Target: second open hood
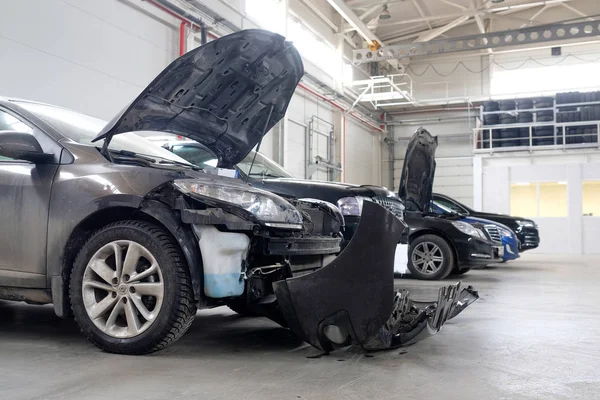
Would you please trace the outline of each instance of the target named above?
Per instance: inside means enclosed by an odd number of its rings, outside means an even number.
[[[231,167],[243,159],[261,139],[284,115],[296,87],[304,72],[301,58],[295,47],[282,36],[265,30],[244,30],[212,41],[185,54],[166,67],[142,92],[139,96],[105,127],[95,140],[110,138],[116,134],[134,131],[156,131],[173,133],[198,141],[216,153],[221,167]]]
[[[401,177],[399,191],[399,196],[407,207],[411,203],[417,206],[420,211],[428,210],[432,197],[432,190],[436,164],[435,161],[435,152],[438,144],[437,137],[432,136],[427,130],[421,128],[416,131],[408,145],[405,156]]]

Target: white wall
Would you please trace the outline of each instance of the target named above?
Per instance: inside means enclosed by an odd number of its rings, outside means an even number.
[[[3,56],[0,66],[0,96],[24,98],[64,106],[102,119],[110,119],[133,99],[161,70],[179,55],[179,21],[141,0],[36,0],[18,1],[0,0],[0,52]],[[341,129],[341,118],[334,118],[332,106],[299,88],[289,106],[287,116],[290,120],[283,124],[285,141],[283,158],[284,164],[297,177],[305,177],[306,147],[304,127],[313,115],[334,124],[337,132]],[[346,149],[360,169],[350,165],[345,176],[348,182],[379,184],[379,150],[369,129],[349,122]],[[240,0],[230,6],[218,0],[204,2],[240,27],[254,27],[252,22],[242,17],[244,1]],[[261,151],[272,157],[279,158],[279,142],[270,132],[261,143]],[[313,142],[315,153],[323,156],[327,145],[322,137]],[[327,179],[327,173],[320,171],[312,179]],[[309,63],[304,64],[317,75],[317,70]],[[304,14],[303,8],[295,7],[296,12]],[[326,29],[319,22],[315,30]],[[336,143],[338,153],[341,149],[339,139]],[[322,124],[318,130],[331,129]]]
[[[348,117],[346,121],[346,143],[345,166],[345,181],[354,184],[367,184],[382,185],[381,178],[381,148],[379,140],[379,134],[374,134],[372,130],[365,129],[360,122]]]
[[[528,155],[523,153],[519,155],[505,156],[482,157],[479,162],[475,162],[475,179],[481,179],[482,183],[481,190],[475,192],[475,203],[481,202],[483,211],[510,214],[510,184],[520,182],[567,182],[567,216],[554,218],[533,218],[539,225],[541,241],[539,248],[535,251],[542,253],[571,254],[589,254],[598,253],[597,238],[600,231],[600,217],[582,217],[582,180],[600,180],[600,153],[596,152],[583,151],[564,154],[557,153]]]
[[[146,15],[119,1],[73,0],[40,0],[14,1],[2,0],[0,16],[0,51],[3,56],[0,65],[0,95],[25,98],[65,106],[101,118],[111,118],[135,96],[177,55],[178,47],[177,36],[173,28]]]

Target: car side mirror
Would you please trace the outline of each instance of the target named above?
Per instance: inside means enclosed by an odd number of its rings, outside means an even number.
[[[32,134],[15,131],[8,131],[0,131],[0,156],[11,158],[17,160],[22,160],[31,162],[35,164],[48,164],[52,163],[54,159],[54,155],[49,153],[44,153],[39,143]]]

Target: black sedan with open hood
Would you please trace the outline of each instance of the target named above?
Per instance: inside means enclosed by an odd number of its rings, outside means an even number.
[[[304,69],[297,50],[280,35],[260,30],[246,30],[220,38],[187,53],[168,66],[126,109],[109,123],[58,107],[20,100],[0,99],[0,260],[0,299],[52,304],[58,316],[73,314],[83,333],[98,347],[114,353],[144,354],[164,348],[181,337],[190,326],[198,309],[241,302],[293,331],[313,346],[326,350],[353,343],[368,349],[390,348],[413,340],[418,334],[435,332],[478,296],[469,288],[460,291],[457,284],[441,289],[436,301],[427,304],[412,302],[406,292],[393,293],[393,254],[404,225],[394,215],[373,202],[363,206],[363,219],[349,245],[341,252],[343,217],[336,206],[321,200],[285,198],[235,179],[213,174],[188,162],[144,138],[148,132],[185,136],[213,151],[220,166],[230,167],[244,158],[260,139],[284,114]]]
[[[438,144],[437,139],[426,130],[421,128],[411,138],[406,151],[399,189],[399,195],[406,207],[404,219],[409,228],[409,243],[408,268],[411,274],[420,279],[432,280],[443,279],[452,273],[461,274],[474,267],[482,267],[494,259],[493,243],[483,227],[460,221],[460,217],[453,215],[440,215],[429,212],[432,199],[432,191],[436,165],[435,160],[435,153]]]

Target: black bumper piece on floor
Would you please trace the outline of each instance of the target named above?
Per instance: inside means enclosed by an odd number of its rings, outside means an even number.
[[[395,249],[404,227],[396,217],[382,207],[372,202],[365,201],[359,226],[351,241],[338,257],[326,266],[310,274],[275,282],[274,289],[280,307],[291,330],[308,343],[320,349],[331,351],[335,346],[352,343],[364,346],[372,336],[376,335],[391,315],[394,296],[393,266]],[[325,335],[326,331],[331,334],[335,327],[342,331],[335,343]]]
[[[409,300],[407,290],[394,294],[393,268],[395,248],[405,227],[395,216],[380,206],[370,202],[365,202],[359,226],[350,243],[336,259],[326,266],[310,274],[278,281],[273,284],[278,303],[289,328],[305,341],[317,348],[331,352],[335,347],[353,344],[358,345],[367,350],[380,350],[409,343],[425,330],[430,334],[434,333],[448,320],[477,298],[477,294],[469,288],[459,292],[459,285],[441,288],[437,301],[430,303],[419,303]]]
[[[422,302],[412,301],[408,290],[402,290],[395,293],[394,310],[387,323],[381,329],[378,335],[372,338],[365,348],[369,350],[383,350],[411,344],[437,333],[446,322],[459,314],[469,305],[479,298],[478,293],[470,286],[460,291],[460,283],[439,288],[437,302]]]

